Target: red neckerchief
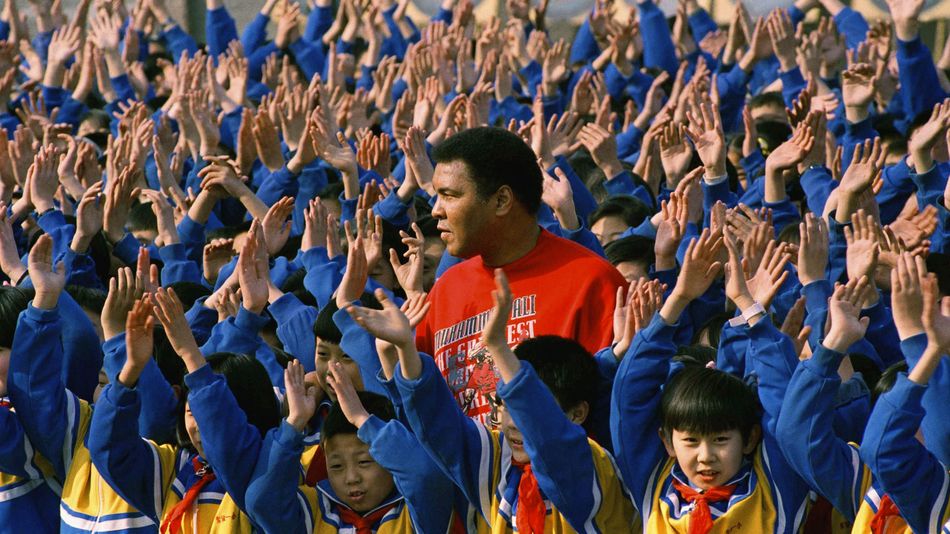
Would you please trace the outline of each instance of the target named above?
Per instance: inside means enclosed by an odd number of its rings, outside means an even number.
[[[523,463],[512,461],[512,465],[522,471],[518,487],[518,504],[516,516],[518,531],[525,534],[543,534],[546,512],[546,507],[539,488],[538,483],[529,463]]]
[[[694,507],[690,514],[689,529],[689,534],[706,534],[711,530],[713,522],[709,506],[709,502],[717,502],[729,499],[738,485],[717,486],[703,492],[697,491],[687,485],[674,480],[673,485],[682,498],[688,502],[694,503]]]
[[[338,509],[340,517],[342,521],[351,525],[356,529],[356,534],[372,534],[374,530],[374,526],[391,510],[396,507],[398,501],[381,508],[367,515],[363,516],[347,507],[341,505]]]
[[[189,488],[181,501],[172,508],[161,525],[161,533],[179,534],[182,527],[183,517],[186,512],[197,499],[202,489],[208,484],[217,478],[212,470],[210,465],[203,463],[197,456],[192,459],[192,466],[196,475],[201,478]]]
[[[889,495],[885,494],[881,499],[878,508],[871,521],[870,527],[872,534],[886,534],[888,521],[893,517],[900,517],[900,511]]]

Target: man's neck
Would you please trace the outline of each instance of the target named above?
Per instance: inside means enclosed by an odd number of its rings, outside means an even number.
[[[501,267],[518,260],[527,255],[536,246],[542,230],[535,219],[530,221],[514,223],[500,228],[492,240],[501,245],[493,250],[482,254],[482,260],[485,265],[491,267]]]

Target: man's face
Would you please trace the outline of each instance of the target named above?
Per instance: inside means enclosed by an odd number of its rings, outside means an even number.
[[[431,215],[438,220],[438,229],[449,253],[457,257],[468,258],[482,254],[484,243],[492,238],[489,226],[494,214],[489,200],[480,198],[477,192],[476,186],[465,163],[461,161],[439,163],[434,169],[433,184],[438,196]]]
[[[394,490],[394,483],[392,475],[377,463],[370,454],[368,445],[359,440],[356,434],[337,434],[324,442],[328,479],[335,495],[354,511],[362,513],[375,509]]]
[[[358,364],[344,353],[337,344],[331,343],[317,337],[316,343],[315,366],[315,373],[318,384],[332,401],[336,401],[336,395],[334,390],[329,384],[327,380],[330,364],[336,362],[341,363],[343,369],[349,377],[354,387],[358,391],[362,391],[364,388]]]
[[[620,238],[621,234],[630,227],[623,221],[621,217],[613,215],[608,215],[597,220],[591,227],[591,231],[597,238],[602,247],[606,247],[607,245]]]
[[[675,457],[678,464],[691,483],[702,490],[706,490],[728,483],[741,468],[744,456],[752,453],[758,442],[758,431],[756,426],[747,444],[743,440],[740,431],[736,429],[707,435],[673,430],[671,437],[664,437],[663,441],[669,455]]]

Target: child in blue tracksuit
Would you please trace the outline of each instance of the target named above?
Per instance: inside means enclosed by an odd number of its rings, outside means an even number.
[[[315,387],[305,391],[302,368],[298,362],[292,362],[285,373],[289,415],[276,432],[267,435],[247,497],[248,514],[267,532],[295,532],[304,533],[356,529],[358,533],[368,529],[381,533],[402,532],[445,533],[453,522],[452,505],[453,488],[450,481],[437,469],[414,436],[396,419],[392,404],[385,397],[368,392],[356,392],[341,364],[332,364],[330,374],[337,399],[324,420],[321,435],[326,456],[328,477],[314,487],[299,483],[299,461],[303,448],[303,432],[316,407]]]
[[[703,294],[716,277],[720,264],[714,260],[723,243],[705,230],[700,238],[690,243],[675,288],[650,324],[638,333],[619,368],[614,384],[611,423],[618,463],[640,509],[647,532],[726,531],[739,526],[758,532],[792,533],[800,531],[806,507],[807,488],[784,461],[775,438],[775,420],[778,415],[784,389],[796,359],[787,337],[777,331],[751,297],[742,274],[736,247],[729,241],[730,271],[740,275],[727,277],[726,293],[737,306],[747,324],[751,360],[758,377],[758,394],[763,409],[761,417],[754,393],[740,379],[718,370],[701,367],[686,368],[668,380],[676,346],[671,342],[681,313],[691,300]]]
[[[947,489],[950,483],[947,466],[939,461],[916,437],[924,416],[922,397],[950,347],[950,318],[938,309],[938,290],[935,276],[931,274],[922,279],[924,298],[922,315],[927,337],[927,346],[920,359],[908,374],[900,373],[892,389],[879,398],[867,426],[860,454],[887,496],[887,502],[882,501],[879,511],[881,529],[889,529],[894,521],[916,532],[950,532],[950,500]]]
[[[198,390],[210,383],[227,381],[245,413],[251,431],[259,435],[276,425],[279,415],[277,403],[262,364],[247,356],[223,353],[212,355],[206,361],[197,348],[180,303],[174,293],[159,289],[154,295],[138,301],[129,315],[126,334],[127,356],[125,364],[113,383],[105,389],[92,419],[88,448],[92,460],[109,486],[165,532],[252,532],[253,526],[241,511],[244,494],[232,496],[226,492],[225,479],[217,477],[215,467],[205,460],[201,428],[190,411],[188,401],[182,403],[178,424],[179,445],[161,445],[139,438],[137,434],[140,403],[136,384],[152,354],[152,297],[157,304],[155,314],[161,321],[172,345],[185,362],[189,372],[184,384],[193,390]]]
[[[462,491],[492,532],[545,532],[565,530],[615,532],[633,531],[640,523],[610,454],[588,438],[581,424],[586,420],[597,383],[597,368],[590,355],[574,342],[551,336],[524,341],[517,349],[517,357],[508,347],[504,323],[510,312],[511,297],[504,274],[498,269],[496,307],[484,330],[485,348],[502,375],[497,392],[504,406],[501,432],[490,430],[469,418],[459,409],[432,358],[421,358],[415,348],[408,320],[381,291],[376,291],[384,311],[348,307],[358,323],[377,337],[395,345],[400,361],[394,372],[409,423],[430,456]]]

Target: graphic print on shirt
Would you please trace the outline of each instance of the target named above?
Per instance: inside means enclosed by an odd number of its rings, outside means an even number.
[[[481,333],[492,311],[487,309],[436,332],[434,338],[434,359],[457,401],[467,415],[478,420],[492,428],[497,428],[500,422],[497,403],[492,400],[499,377],[488,350],[480,343]],[[507,342],[512,349],[524,340],[535,337],[536,313],[536,293],[528,296],[515,298],[512,303],[512,311],[507,323]]]

